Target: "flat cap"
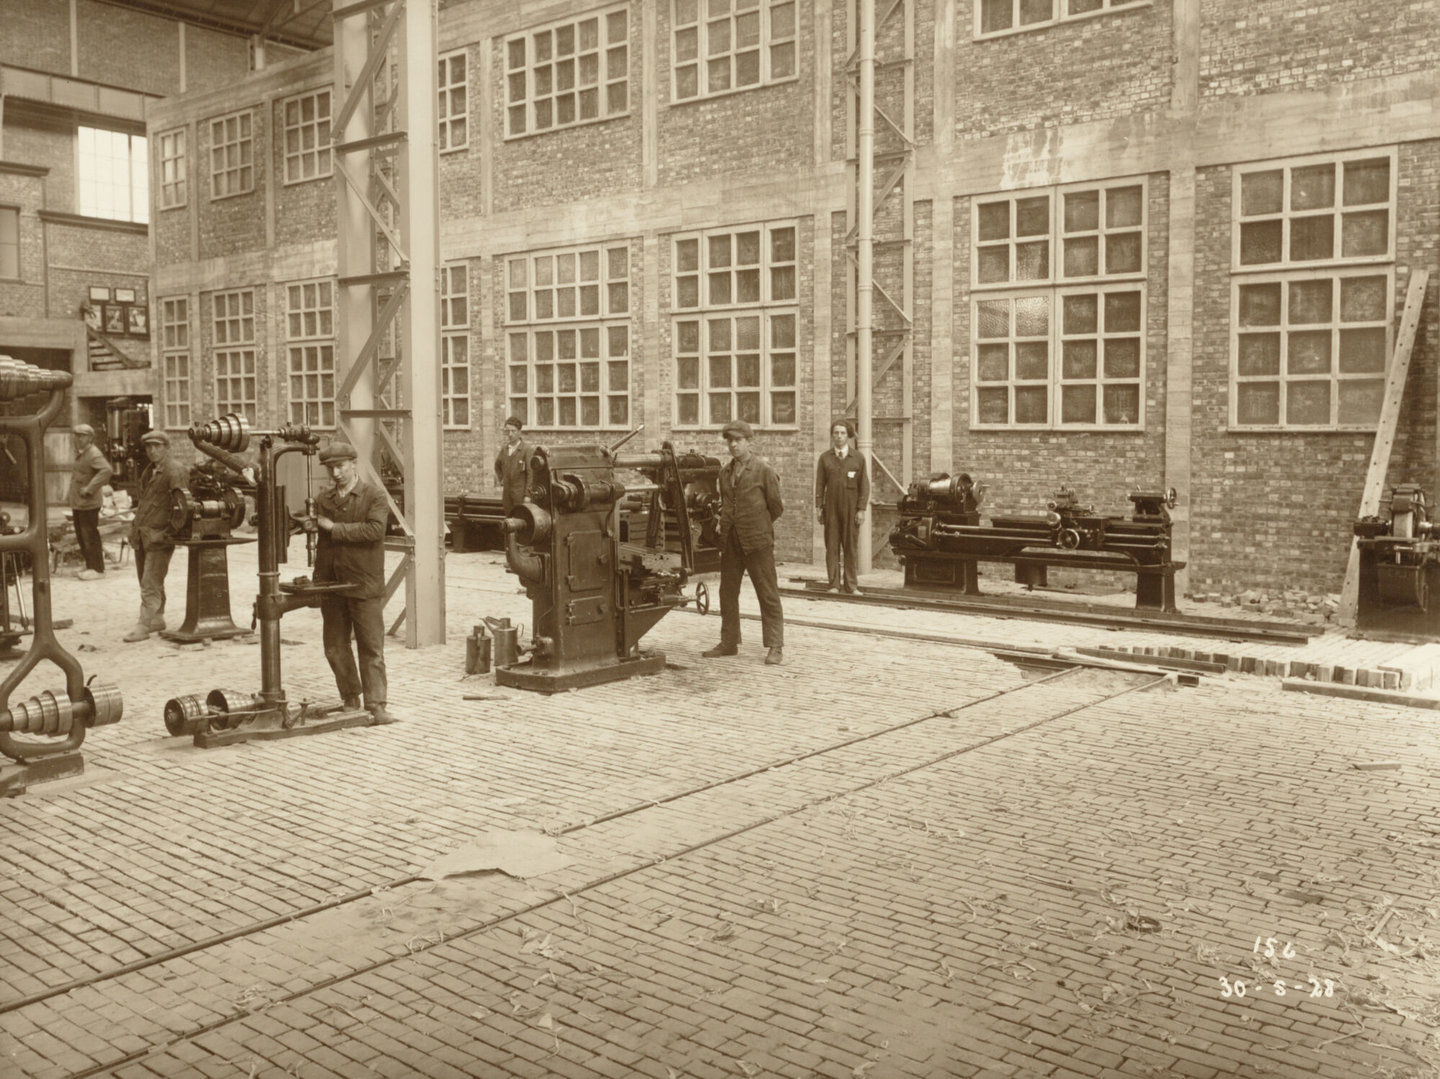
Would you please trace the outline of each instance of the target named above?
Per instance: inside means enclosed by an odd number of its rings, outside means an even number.
[[[322,465],[342,460],[353,460],[357,458],[356,450],[350,444],[342,442],[330,442],[318,454],[319,460]]]
[[[849,437],[854,438],[856,434],[854,423],[850,419],[843,417],[838,417],[832,422],[831,431],[837,426],[844,427]]]
[[[508,427],[512,426],[519,430],[523,430],[524,425],[522,420],[513,415],[507,418],[503,426]]]
[[[157,443],[168,446],[170,442],[169,436],[162,430],[153,429],[144,433],[140,439],[141,443]]]
[[[751,427],[746,421],[740,420],[732,420],[723,427],[722,436],[727,438],[733,435],[747,439],[753,439],[753,432]]]
[[[93,437],[95,433],[94,428],[90,425],[86,423],[78,423],[73,426],[72,431],[73,435],[88,435]]]

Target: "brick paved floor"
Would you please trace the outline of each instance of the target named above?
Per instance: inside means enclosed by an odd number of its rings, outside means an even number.
[[[651,632],[673,667],[655,677],[546,698],[463,678],[463,633],[481,614],[530,617],[493,555],[449,560],[449,645],[389,655],[398,726],[206,751],[164,736],[159,710],[169,695],[258,684],[255,645],[116,644],[133,619],[134,580],[55,581],[57,616],[81,604],[94,620],[61,636],[88,667],[125,689],[127,718],[87,742],[88,774],[1,804],[0,1005],[230,930],[238,937],[0,1015],[0,1075],[62,1077],[113,1067],[123,1076],[484,1076],[1419,1075],[1435,1074],[1440,992],[1429,949],[1437,913],[1440,751],[1433,714],[1279,692],[1275,681],[1228,674],[1193,689],[1132,691],[1133,677],[1088,672],[1025,688],[1023,672],[980,651],[813,626],[790,629],[785,667],[763,668],[757,640],[737,659],[702,661],[719,621],[675,613]],[[493,873],[437,881],[408,879],[431,860],[488,828],[546,829],[570,865],[530,881]],[[293,696],[333,696],[312,611],[286,618],[285,681]],[[973,618],[960,635],[1052,646],[1116,640],[1105,632]],[[366,898],[249,934],[247,926],[371,888]],[[954,633],[955,618],[897,611],[889,624]],[[1271,961],[1253,950],[1256,937],[1294,946]]]

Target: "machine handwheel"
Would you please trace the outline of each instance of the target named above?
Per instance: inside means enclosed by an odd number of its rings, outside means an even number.
[[[703,583],[697,583],[695,591],[695,604],[697,613],[703,616],[708,613],[710,606],[708,587]]]

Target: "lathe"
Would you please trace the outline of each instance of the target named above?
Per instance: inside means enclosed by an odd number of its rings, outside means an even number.
[[[1354,524],[1359,565],[1355,632],[1370,637],[1419,641],[1440,640],[1440,537],[1440,524],[1431,520],[1425,493],[1418,485],[1407,484],[1394,486],[1381,514],[1362,518]]]
[[[981,524],[979,510],[986,486],[963,473],[953,478],[945,474],[911,485],[898,507],[899,518],[888,539],[904,569],[906,587],[980,594],[977,563],[1002,562],[1014,564],[1016,581],[1035,588],[1046,584],[1048,566],[1136,573],[1136,607],[1175,612],[1174,573],[1185,565],[1170,558],[1171,509],[1175,504],[1175,491],[1131,493],[1132,517],[1103,516],[1080,504],[1075,493],[1063,487],[1048,501],[1045,515],[993,515],[987,524]]]
[[[532,642],[516,663],[496,667],[497,684],[549,693],[659,672],[666,662],[662,652],[640,650],[639,639],[669,611],[693,601],[682,593],[689,575],[718,568],[719,460],[694,453],[678,454],[668,442],[656,453],[619,455],[617,446],[583,445],[533,449],[529,495],[505,520],[507,565],[519,576],[533,605]],[[709,604],[702,584],[693,599],[702,614]],[[644,478],[627,484],[620,475],[627,471]]]

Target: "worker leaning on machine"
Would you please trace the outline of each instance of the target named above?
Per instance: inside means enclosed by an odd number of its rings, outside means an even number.
[[[166,602],[165,581],[175,544],[169,528],[172,492],[188,488],[188,468],[170,456],[169,436],[164,431],[150,430],[140,439],[150,462],[141,475],[139,498],[129,538],[133,551],[141,597],[140,613],[135,627],[122,639],[126,642],[145,641],[151,632],[163,631],[166,627],[164,616]]]

